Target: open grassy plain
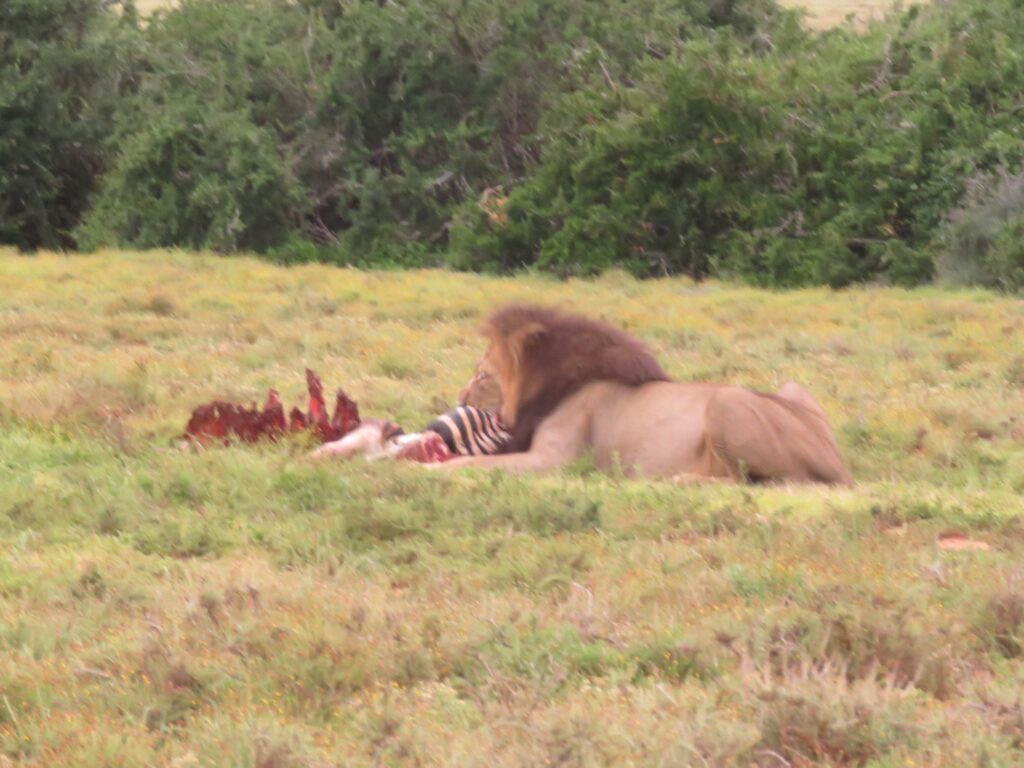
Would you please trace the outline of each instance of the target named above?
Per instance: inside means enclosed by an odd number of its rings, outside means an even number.
[[[851,14],[857,23],[863,23],[883,17],[894,5],[893,0],[781,0],[781,6],[795,8],[802,8],[807,11],[807,25],[813,28],[823,29],[843,23]],[[175,6],[175,0],[137,0],[136,5],[141,13],[146,15]]]
[[[254,260],[166,253],[25,257],[0,253],[0,766],[376,766],[380,765],[1013,766],[1024,762],[1024,304],[988,293],[865,289],[776,293],[680,279],[638,283],[623,275],[562,283],[539,277],[495,279],[435,272],[369,273],[312,266],[285,270]],[[515,298],[551,302],[604,316],[648,340],[673,376],[772,388],[794,378],[820,397],[859,485],[854,489],[681,487],[598,476],[582,463],[560,477],[521,479],[475,474],[440,477],[408,464],[311,465],[299,443],[182,453],[171,445],[194,405],[218,397],[260,400],[273,385],[290,405],[304,403],[303,367],[317,368],[329,389],[344,386],[367,415],[392,416],[414,429],[450,404],[483,347],[475,329],[489,308]]]

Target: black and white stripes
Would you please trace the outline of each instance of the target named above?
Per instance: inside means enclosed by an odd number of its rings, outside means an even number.
[[[453,410],[438,417],[426,427],[426,431],[432,431],[441,436],[453,454],[464,456],[491,455],[500,453],[509,440],[510,435],[501,425],[499,420],[495,414],[469,406],[459,406]]]

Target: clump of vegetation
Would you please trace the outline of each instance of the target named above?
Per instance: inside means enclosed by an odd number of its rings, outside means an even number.
[[[643,59],[668,55],[703,28],[730,25],[748,39],[783,14],[767,0],[722,4],[705,0],[644,0],[624,10],[620,3],[535,0],[510,6],[475,0],[451,3],[420,0],[386,4],[250,0],[227,3],[205,1],[185,3],[149,21],[144,32],[147,56],[133,94],[122,101],[118,117],[117,157],[79,234],[82,245],[174,246],[268,252],[281,261],[324,259],[411,265],[439,262],[453,209],[491,187],[524,175],[540,155],[543,142],[535,134],[539,116],[561,96],[602,77],[629,77]]]
[[[968,174],[1019,165],[1024,158],[1013,102],[1023,78],[1015,64],[1023,27],[1005,25],[1022,12],[1014,3],[918,8],[860,35],[846,28],[817,37],[775,35],[771,52],[753,53],[726,30],[707,35],[674,56],[649,64],[631,88],[610,88],[601,83],[562,99],[544,118],[545,152],[542,161],[522,184],[509,191],[498,221],[486,211],[466,211],[456,242],[458,264],[504,268],[533,264],[565,274],[589,274],[619,264],[642,276],[675,273],[730,276],[766,285],[845,284],[882,277],[896,283],[920,283],[932,278],[936,234],[947,211],[960,199]],[[993,260],[1015,258],[995,251]]]
[[[27,248],[67,248],[76,245],[72,232],[87,209],[92,195],[110,160],[111,149],[106,142],[122,99],[134,87],[142,44],[132,7],[102,0],[11,0],[0,5],[0,242]]]
[[[993,593],[983,605],[975,622],[977,630],[983,638],[1008,658],[1018,658],[1024,655],[1024,592],[1017,578],[1003,589]]]
[[[913,718],[913,697],[909,691],[891,682],[860,678],[850,681],[844,671],[828,665],[817,667],[805,664],[801,668],[789,670],[784,678],[766,685],[761,692],[760,722],[762,734],[759,746],[763,754],[773,755],[789,764],[863,765],[872,759],[882,757],[899,745],[910,746],[916,736]]]
[[[953,212],[945,233],[942,253],[937,261],[939,275],[953,283],[980,285],[1011,291],[1018,291],[1024,288],[1024,173],[1012,176],[1000,175],[979,178],[972,185],[964,207]]]

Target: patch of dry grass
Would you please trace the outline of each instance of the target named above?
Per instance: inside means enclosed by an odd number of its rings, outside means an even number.
[[[144,15],[149,15],[157,11],[172,8],[175,4],[175,0],[136,0],[136,6],[140,13]]]
[[[782,6],[792,8],[801,8],[807,12],[806,24],[813,29],[825,29],[842,24],[851,16],[855,23],[861,25],[881,19],[896,6],[895,0],[779,0]]]

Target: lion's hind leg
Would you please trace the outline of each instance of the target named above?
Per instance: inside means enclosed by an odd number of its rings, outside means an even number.
[[[732,477],[743,477],[755,482],[820,482],[834,484],[849,484],[851,480],[842,462],[820,407],[814,411],[798,401],[785,397],[766,395],[738,387],[729,387],[716,394],[709,402],[706,414],[708,448],[713,461],[721,462]]]
[[[825,412],[821,406],[808,391],[793,381],[789,381],[779,389],[777,397],[782,400],[787,400],[797,406],[797,413],[810,431],[816,436],[816,449],[808,457],[813,473],[819,481],[836,484],[853,485],[853,480],[843,461]]]

